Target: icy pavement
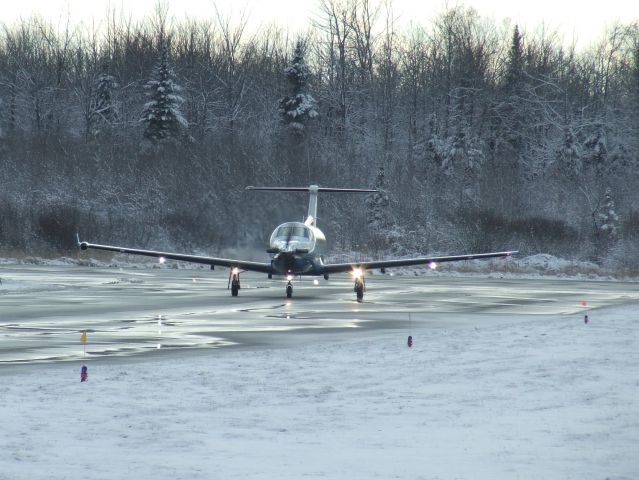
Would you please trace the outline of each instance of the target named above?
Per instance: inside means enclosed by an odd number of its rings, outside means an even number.
[[[265,275],[243,273],[240,296],[233,299],[227,289],[228,271],[156,269],[93,268],[64,265],[26,266],[2,266],[3,283],[0,287],[0,364],[78,360],[85,355],[79,341],[80,332],[87,329],[89,341],[86,351],[89,358],[138,355],[149,356],[187,349],[207,349],[240,345],[276,345],[299,341],[289,333],[311,335],[338,330],[357,335],[359,329],[399,328],[407,324],[409,311],[417,321],[449,325],[453,322],[464,322],[480,313],[496,316],[512,315],[573,314],[604,306],[639,301],[639,284],[631,282],[497,278],[428,276],[395,278],[385,275],[369,275],[364,305],[356,303],[349,275],[337,275],[316,285],[310,280],[296,281],[293,300],[285,299],[285,281],[279,279],[267,280]]]

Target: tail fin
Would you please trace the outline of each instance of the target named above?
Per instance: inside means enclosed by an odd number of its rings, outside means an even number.
[[[373,193],[379,191],[375,189],[336,188],[332,188],[320,187],[316,185],[311,185],[308,187],[261,187],[247,186],[245,190],[264,191],[288,191],[299,192],[308,191],[310,195],[309,200],[308,214],[304,224],[311,226],[316,226],[317,210],[317,200],[318,192],[349,193]]]

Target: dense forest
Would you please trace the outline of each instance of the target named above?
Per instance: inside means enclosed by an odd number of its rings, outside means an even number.
[[[612,268],[637,268],[639,259],[639,22],[612,25],[598,43],[582,50],[566,45],[555,32],[523,30],[500,19],[482,18],[471,8],[460,6],[442,11],[434,21],[399,30],[386,3],[369,0],[319,0],[316,16],[304,35],[293,35],[276,25],[249,32],[245,17],[175,20],[161,5],[141,24],[115,14],[93,27],[58,27],[36,17],[0,28],[0,249],[6,253],[73,250],[76,230],[89,241],[153,248],[172,248],[214,254],[227,247],[262,248],[277,222],[304,217],[308,199],[304,194],[245,192],[246,185],[283,186],[379,187],[381,192],[370,197],[321,195],[318,223],[338,250],[372,254],[455,253],[509,249],[591,260]]]

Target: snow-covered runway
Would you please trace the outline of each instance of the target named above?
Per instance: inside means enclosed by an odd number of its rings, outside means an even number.
[[[0,365],[0,479],[193,479],[274,478],[531,479],[634,479],[639,477],[639,386],[636,284],[555,280],[501,280],[473,278],[370,278],[365,305],[354,303],[347,279],[331,280],[328,286],[296,286],[296,297],[288,304],[280,299],[284,288],[249,276],[238,300],[229,298],[222,273],[170,271],[110,272],[118,283],[108,283],[109,271],[75,269],[69,277],[82,279],[74,293],[62,272],[44,288],[50,269],[13,270],[3,269],[3,286],[15,286],[0,294],[0,335],[4,360],[27,353],[41,359],[40,348],[22,348],[13,324],[23,328],[26,343],[53,341],[50,349],[65,362]],[[81,359],[77,359],[79,318],[95,318],[88,344],[101,342],[100,334],[133,345],[143,344],[134,357],[94,355],[88,359],[89,382],[79,383]],[[158,328],[156,315],[164,315],[174,338],[200,335],[240,347],[163,350],[164,355],[149,355]],[[110,321],[121,326],[137,322],[134,335],[110,330]],[[583,324],[584,298],[588,303],[590,323]],[[409,332],[415,340],[413,348],[405,346]],[[208,319],[217,333],[204,329]],[[142,283],[121,280],[142,277]],[[63,347],[65,337],[76,345]],[[41,274],[43,282],[28,276]]]

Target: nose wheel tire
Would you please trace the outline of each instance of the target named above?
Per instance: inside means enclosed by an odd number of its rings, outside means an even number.
[[[289,283],[286,288],[286,294],[287,298],[292,298],[293,290],[293,288],[291,284]]]
[[[239,291],[239,287],[240,288],[238,284],[233,284],[231,287],[231,292],[233,297],[239,296],[238,295]]]

